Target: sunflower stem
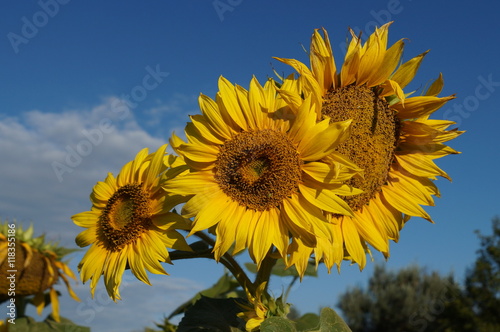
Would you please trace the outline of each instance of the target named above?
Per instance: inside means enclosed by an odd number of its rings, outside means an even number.
[[[22,297],[17,298],[15,304],[16,308],[16,312],[17,318],[25,317],[25,313],[27,304],[27,302],[24,296],[20,296]]]
[[[247,289],[253,295],[255,295],[256,288],[254,283],[251,282],[251,281],[238,262],[230,255],[230,254],[226,253],[221,257],[220,261],[231,273],[235,278],[243,289]],[[215,247],[215,243],[213,239],[205,233],[201,232],[197,232],[193,234],[195,235],[213,248]],[[212,253],[210,258],[214,258],[213,253]]]
[[[233,275],[244,290],[246,289],[253,295],[255,295],[256,289],[254,285],[241,267],[233,257],[230,254],[226,253],[222,256],[221,262]]]
[[[264,291],[266,291],[269,284],[269,281],[272,269],[275,265],[277,261],[277,259],[271,257],[271,249],[266,256],[262,261],[260,268],[258,270],[256,278],[255,277],[254,288],[256,289],[264,282],[266,282],[266,287],[265,285]]]

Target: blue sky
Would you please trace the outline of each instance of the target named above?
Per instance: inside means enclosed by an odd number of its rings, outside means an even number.
[[[116,172],[143,147],[154,149],[165,142],[173,130],[180,134],[189,114],[198,114],[197,97],[201,93],[214,97],[219,75],[246,87],[253,74],[262,82],[276,70],[288,74],[292,70],[274,60],[273,56],[308,60],[301,46],[308,48],[313,29],[325,27],[329,32],[337,64],[341,64],[348,26],[369,35],[375,26],[394,20],[389,33],[390,44],[407,37],[404,60],[431,49],[409,89],[421,88],[442,71],[446,82],[442,95],[457,94],[455,98],[433,116],[453,120],[468,132],[449,144],[463,154],[447,157],[437,162],[453,179],[452,183],[440,178],[437,183],[443,195],[428,209],[436,223],[432,224],[418,218],[412,219],[402,231],[400,243],[392,244],[388,267],[396,269],[415,263],[443,273],[452,272],[461,281],[466,268],[473,263],[479,242],[472,231],[490,232],[490,219],[499,213],[500,190],[498,132],[500,97],[499,45],[498,41],[500,4],[495,1],[458,1],[402,0],[342,2],[328,1],[268,1],[230,0],[208,1],[93,1],[43,0],[30,2],[6,1],[0,13],[0,194],[0,218],[16,219],[27,226],[32,221],[38,233],[46,232],[48,238],[72,247],[80,229],[71,223],[70,215],[89,209],[88,197],[95,182],[103,179],[108,172]],[[181,301],[215,282],[223,268],[209,261],[196,260],[165,267],[171,276],[153,278],[153,287],[146,286],[128,276],[122,291],[123,301],[116,304],[107,299],[102,284],[94,301],[90,299],[88,285],[75,286],[83,302],[79,305],[63,295],[62,315],[96,331],[134,331],[158,321]],[[290,299],[301,312],[318,311],[320,306],[335,306],[338,295],[351,286],[365,284],[375,265],[370,262],[362,273],[356,266],[343,265],[341,274],[328,275],[322,267],[318,279],[307,278],[291,292]],[[274,280],[270,288],[279,294],[286,280]],[[75,269],[82,253],[73,255],[71,266]],[[383,262],[381,255],[374,253],[375,262]],[[75,151],[80,151],[79,157],[68,157]],[[53,168],[63,163],[67,168]]]

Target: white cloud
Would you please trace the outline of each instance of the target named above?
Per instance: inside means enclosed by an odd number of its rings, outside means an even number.
[[[107,98],[100,104],[88,109],[75,109],[56,112],[33,110],[10,116],[0,115],[0,219],[16,220],[26,226],[33,221],[36,236],[44,232],[49,241],[59,241],[62,246],[75,248],[74,237],[84,229],[72,224],[71,215],[90,209],[89,195],[97,181],[102,181],[108,172],[117,174],[121,167],[145,147],[153,150],[165,143],[173,129],[183,137],[183,127],[188,120],[187,114],[197,113],[196,98],[177,95],[167,102],[158,101],[155,108],[139,112],[128,108],[115,97]],[[145,326],[154,327],[154,322],[161,322],[164,316],[202,289],[209,287],[217,281],[224,267],[209,260],[174,261],[174,266],[164,266],[170,276],[150,275],[154,287],[143,284],[126,271],[121,289],[122,300],[115,303],[109,299],[102,281],[97,286],[95,300],[90,299],[89,285],[71,283],[82,302],[78,303],[71,299],[63,285],[56,286],[61,292],[61,315],[80,325],[91,327],[93,331],[142,331]],[[87,248],[71,255],[70,268],[76,273],[76,267]],[[40,321],[52,310],[48,307],[40,318],[31,308],[27,314]],[[66,166],[58,175],[54,170],[54,164]],[[78,153],[79,161],[71,154]]]
[[[71,320],[78,325],[91,327],[91,331],[107,331],[111,332],[136,331],[143,331],[145,327],[155,327],[155,323],[163,323],[163,317],[167,316],[181,304],[188,300],[203,288],[200,284],[191,280],[169,276],[151,276],[152,287],[137,280],[130,272],[126,271],[123,276],[121,290],[122,299],[115,303],[109,297],[104,287],[97,287],[93,298],[91,297],[88,284],[72,286],[82,302],[76,302],[68,296],[65,287],[61,285],[56,288],[64,295],[60,297],[61,316]],[[37,316],[34,306],[29,306],[26,314],[40,320],[51,312],[51,307],[45,309],[41,317]]]
[[[166,142],[151,135],[139,126],[131,111],[115,98],[108,98],[102,104],[87,110],[70,110],[57,113],[34,110],[23,113],[15,117],[0,117],[0,153],[2,160],[0,164],[0,217],[19,220],[26,223],[33,222],[37,232],[46,232],[49,238],[61,239],[64,245],[72,245],[74,237],[79,230],[70,220],[71,215],[88,209],[90,204],[88,197],[95,183],[104,179],[108,172],[117,173],[123,165],[134,157],[137,152],[146,147],[153,150]]]
[[[144,125],[149,129],[156,130],[155,134],[162,137],[165,129],[164,126],[158,126],[158,124],[165,124],[169,127],[168,137],[173,130],[180,138],[184,138],[184,126],[189,119],[187,115],[199,114],[198,97],[194,95],[188,96],[178,93],[173,95],[171,99],[166,103],[158,99],[155,106],[142,112],[147,116],[147,121],[144,121]]]

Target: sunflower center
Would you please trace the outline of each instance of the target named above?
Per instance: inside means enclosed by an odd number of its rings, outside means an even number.
[[[140,184],[128,184],[118,189],[107,202],[107,204],[100,217],[100,224],[105,243],[109,245],[109,250],[121,250],[123,246],[135,240],[144,232],[149,229],[152,224],[150,216],[150,201],[149,197]]]
[[[365,86],[356,86],[352,85],[328,92],[324,99],[322,111],[323,116],[329,116],[332,122],[354,119],[351,126],[351,137],[337,148],[338,152],[348,157],[360,167],[364,169],[364,178],[352,178],[346,183],[365,191],[359,195],[342,197],[355,212],[370,201],[386,182],[390,166],[393,161],[395,149],[399,135],[399,122],[394,112],[389,107],[385,100],[375,95],[373,91]]]
[[[302,162],[295,147],[284,133],[268,129],[258,131],[242,132],[222,145],[216,163],[215,178],[223,192],[241,205],[251,209],[261,211],[279,206],[283,199],[298,191],[298,183],[301,178],[301,166]]]

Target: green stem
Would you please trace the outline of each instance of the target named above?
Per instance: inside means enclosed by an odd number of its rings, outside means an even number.
[[[267,290],[269,283],[270,276],[272,269],[276,263],[277,259],[271,257],[271,249],[266,256],[262,261],[261,265],[257,273],[257,275],[254,284],[254,288],[256,289],[264,282],[266,282],[266,287],[265,285],[264,291]]]
[[[287,300],[290,292],[294,284],[298,279],[299,281],[299,276],[294,276],[292,280],[288,286],[283,296],[283,301],[285,304]]]
[[[18,318],[25,317],[25,313],[27,304],[27,302],[24,296],[21,296],[16,298],[15,307],[16,305],[16,318]]]
[[[226,252],[221,258],[220,261],[232,274],[236,279],[243,289],[247,289],[253,295],[255,295],[255,291],[256,289],[254,284],[250,280],[242,268],[238,263],[231,255]],[[205,233],[201,232],[197,232],[193,234],[195,235],[213,248],[215,247],[215,243],[213,239]],[[212,257],[213,259],[213,252]]]

